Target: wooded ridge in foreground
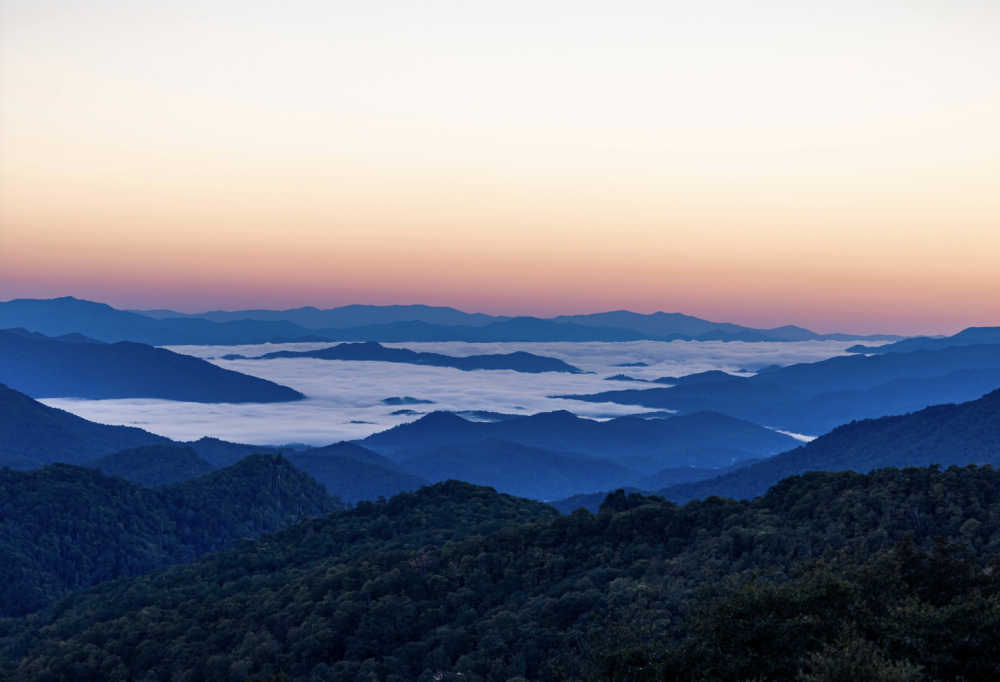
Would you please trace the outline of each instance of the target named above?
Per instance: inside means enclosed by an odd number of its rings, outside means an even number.
[[[117,476],[106,476],[96,469],[56,463],[27,473],[0,468],[0,605],[0,616],[28,614],[71,592],[109,580],[136,575],[194,559],[207,552],[230,548],[236,540],[283,528],[300,519],[323,515],[342,506],[314,479],[277,455],[254,455],[230,467],[185,482],[153,488],[137,486]]]
[[[11,680],[281,679],[294,680],[588,680],[995,680],[1000,651],[1000,475],[990,467],[884,469],[870,473],[811,473],[786,479],[753,502],[714,498],[681,506],[650,496],[611,494],[597,515],[581,510],[561,517],[549,506],[452,481],[311,520],[164,572],[108,583],[71,597],[32,619],[0,621],[0,675]]]

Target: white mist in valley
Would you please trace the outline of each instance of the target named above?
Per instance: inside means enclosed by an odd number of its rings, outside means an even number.
[[[605,381],[607,377],[622,373],[642,380],[684,375],[710,370],[736,371],[822,360],[843,354],[854,342],[814,341],[793,343],[675,342],[638,341],[619,343],[407,343],[383,345],[456,356],[524,351],[563,360],[591,374],[542,373],[530,374],[507,371],[472,371],[394,363],[335,361],[304,358],[264,360],[222,360],[223,356],[236,353],[250,358],[279,350],[308,350],[327,347],[330,343],[305,343],[232,346],[177,346],[174,351],[203,358],[225,368],[263,378],[294,388],[308,396],[305,400],[288,403],[258,404],[207,404],[145,399],[106,400],[46,399],[42,402],[99,423],[136,426],[178,440],[195,440],[206,435],[236,442],[263,444],[303,443],[317,445],[359,438],[419,418],[420,414],[391,414],[405,409],[420,413],[436,410],[468,411],[477,410],[521,414],[565,409],[584,417],[607,418],[646,411],[640,407],[549,398],[553,395],[593,393],[611,390],[655,387],[637,382]],[[394,397],[413,397],[433,404],[387,405],[382,401]],[[617,365],[644,362],[648,367],[621,367]]]

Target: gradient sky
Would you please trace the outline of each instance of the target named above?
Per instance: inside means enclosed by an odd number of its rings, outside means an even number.
[[[418,302],[493,313],[546,315],[618,309],[675,311],[756,326],[796,323],[821,331],[950,333],[971,325],[1000,325],[1000,4],[996,0],[599,2],[287,2],[5,0],[0,6],[0,299],[73,295],[131,308],[206,309]]]

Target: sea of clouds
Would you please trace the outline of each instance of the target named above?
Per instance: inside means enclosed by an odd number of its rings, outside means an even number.
[[[420,417],[390,414],[398,409],[467,411],[476,410],[523,414],[565,409],[584,417],[607,418],[644,411],[640,408],[607,403],[597,404],[548,397],[559,394],[576,394],[652,386],[634,382],[605,381],[607,377],[620,373],[643,379],[685,375],[715,369],[731,372],[820,360],[844,354],[852,342],[814,341],[794,343],[686,342],[637,341],[612,343],[408,343],[384,345],[457,356],[523,351],[558,358],[592,374],[528,374],[511,371],[466,371],[394,363],[333,361],[303,358],[266,360],[221,360],[224,355],[237,354],[252,358],[279,350],[308,350],[327,347],[330,343],[305,343],[228,346],[176,346],[169,349],[208,360],[217,365],[289,386],[307,395],[307,400],[273,404],[208,404],[158,400],[102,400],[46,399],[41,402],[101,423],[136,426],[181,441],[210,436],[238,442],[262,444],[302,443],[316,445],[361,438]],[[433,401],[431,405],[387,406],[382,400],[404,396]],[[616,364],[646,362],[650,367],[622,368]]]

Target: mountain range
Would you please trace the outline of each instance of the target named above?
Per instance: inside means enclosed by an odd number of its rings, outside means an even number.
[[[454,309],[424,306],[349,306],[327,310],[304,308],[282,311],[251,310],[226,313],[221,311],[192,315],[163,310],[142,312],[117,310],[105,304],[67,297],[54,299],[19,299],[0,303],[0,328],[20,328],[53,336],[78,333],[103,342],[131,341],[156,345],[212,344],[219,345],[299,341],[375,341],[380,342],[435,341],[501,342],[518,341],[632,341],[636,340],[793,341],[824,339],[834,340],[893,341],[901,337],[889,335],[862,336],[839,334],[822,335],[794,326],[760,330],[727,323],[716,323],[677,313],[638,314],[624,311],[543,319],[528,317],[507,318],[465,313]]]
[[[841,356],[817,362],[766,368],[753,377],[720,377],[715,374],[705,375],[702,381],[697,375],[668,388],[629,389],[559,397],[598,403],[608,402],[690,413],[705,410],[715,410],[743,419],[797,433],[819,435],[849,421],[911,412],[934,404],[972,400],[1000,387],[1000,344],[869,355]]]
[[[810,471],[852,471],[863,473],[885,467],[983,464],[1000,465],[1000,389],[975,400],[959,404],[936,405],[910,414],[853,422],[840,427],[801,447],[718,477],[672,486],[657,493],[678,502],[715,495],[739,498],[752,498],[764,494],[768,488],[784,478]]]
[[[644,419],[637,417],[624,417],[601,421],[581,418],[565,411],[515,417],[495,422],[473,422],[448,412],[435,412],[363,439],[359,443],[405,466],[411,458],[448,447],[465,446],[494,441],[501,441],[546,450],[553,453],[573,453],[578,456],[611,460],[617,464],[647,475],[668,467],[695,465],[706,467],[728,466],[736,459],[767,456],[793,448],[800,442],[788,436],[742,420],[718,413],[706,412],[662,419]]]
[[[935,405],[913,413],[852,422],[795,449],[762,460],[744,460],[725,470],[710,470],[694,468],[667,470],[636,482],[631,490],[655,494],[680,503],[715,496],[750,499],[764,495],[770,487],[784,479],[811,471],[850,471],[865,473],[886,467],[991,465],[1000,468],[1000,389],[978,399],[958,404]],[[570,496],[552,503],[565,514],[580,506],[594,511],[613,486],[609,486],[603,492]]]
[[[376,453],[351,443],[341,443],[300,452],[293,449],[232,443],[209,437],[186,443],[173,441],[138,428],[97,424],[58,409],[49,407],[0,383],[0,467],[26,471],[57,463],[81,465],[99,469],[110,475],[120,476],[138,485],[151,486],[188,480],[214,470],[232,466],[248,457],[259,454],[276,455],[283,453],[299,469],[316,477],[331,494],[347,502],[386,497],[427,484],[426,480],[401,470],[395,464]]]
[[[848,348],[848,352],[863,353],[907,353],[918,350],[938,350],[951,347],[992,344],[1000,344],[1000,327],[970,327],[950,337],[915,337],[901,340],[894,343],[877,346],[856,345]]]
[[[136,428],[98,425],[41,403],[0,384],[0,465],[25,471],[58,462],[91,466],[146,486],[186,480],[216,468],[228,467],[253,454],[281,454],[298,468],[315,476],[332,494],[349,503],[386,497],[440,480],[462,479],[541,499],[556,499],[577,493],[606,489],[612,485],[630,485],[656,473],[664,480],[664,469],[695,466],[710,472],[744,460],[754,460],[791,449],[798,443],[793,438],[725,415],[708,413],[653,419],[627,417],[600,422],[561,412],[532,415],[486,415],[492,421],[470,421],[453,413],[436,412],[355,443],[341,443],[303,450],[239,444],[207,437],[187,443],[171,441]]]

